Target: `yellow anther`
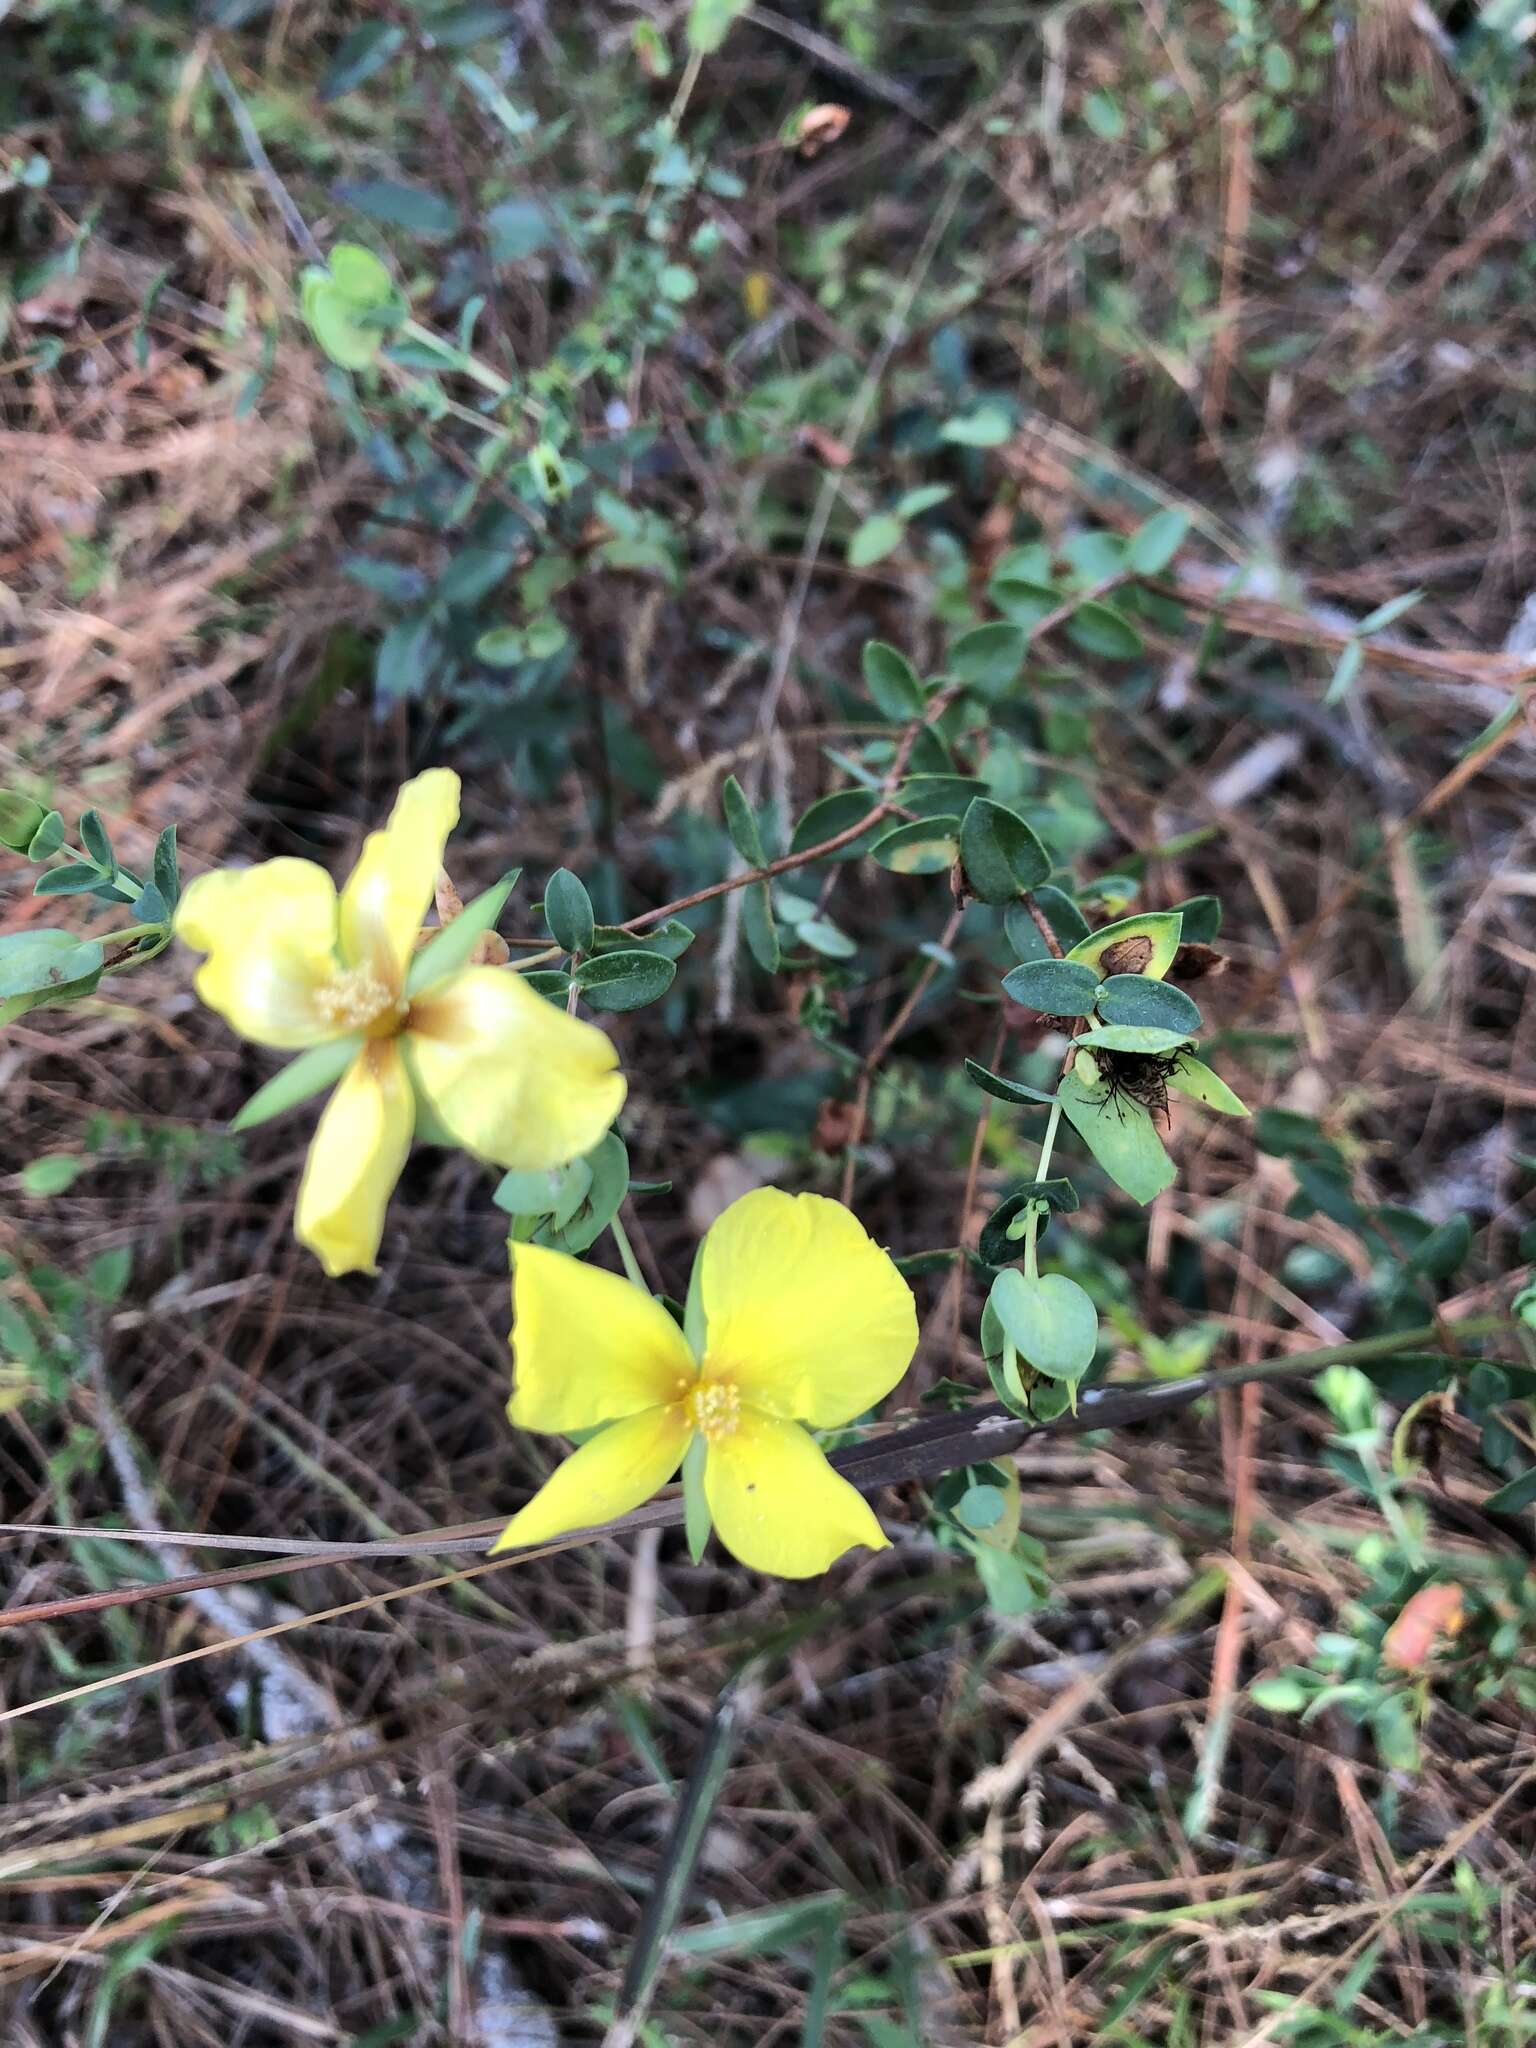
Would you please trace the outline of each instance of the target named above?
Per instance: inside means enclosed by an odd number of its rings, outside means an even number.
[[[697,1384],[684,1403],[685,1411],[694,1428],[710,1443],[731,1434],[738,1428],[741,1405],[739,1391],[734,1383],[716,1380]]]
[[[403,1007],[392,990],[363,966],[342,972],[315,990],[314,1003],[323,1020],[345,1031],[365,1030],[382,1020],[403,1017]]]

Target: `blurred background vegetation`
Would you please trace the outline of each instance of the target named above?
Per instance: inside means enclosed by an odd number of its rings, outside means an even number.
[[[0,1],[0,777],[50,807],[98,810],[138,866],[174,823],[186,866],[299,852],[339,870],[407,772],[446,759],[465,776],[464,895],[520,864],[508,934],[536,946],[548,874],[575,869],[607,925],[706,887],[743,856],[719,808],[728,773],[747,791],[770,857],[841,830],[891,766],[903,686],[861,663],[872,638],[937,674],[967,634],[975,708],[909,763],[942,813],[957,765],[1029,820],[1092,919],[1219,895],[1224,969],[1200,1000],[1253,1124],[1175,1118],[1180,1184],[1143,1212],[1089,1171],[1073,1226],[1044,1240],[1112,1330],[1100,1373],[1171,1376],[1503,1308],[1529,1275],[1534,1180],[1536,366],[1530,17],[1506,0],[1064,0],[1036,7],[955,0],[405,0],[366,8],[316,0]],[[7,1605],[45,1612],[0,1636],[0,2016],[17,2048],[559,2043],[1478,2044],[1536,2042],[1536,1350],[1518,1324],[1457,1375],[1445,1340],[1305,1389],[1247,1389],[1154,1429],[1037,1444],[1001,1486],[904,1487],[881,1502],[901,1541],[814,1587],[776,1586],[652,1536],[518,1569],[382,1557],[49,1616],[46,1606],[217,1567],[215,1548],[26,1532],[2,1538]],[[266,1067],[198,1009],[175,951],[78,1006],[9,1025],[0,1239],[0,1500],[8,1523],[381,1544],[509,1509],[544,1468],[505,1428],[506,1220],[472,1161],[419,1153],[392,1208],[381,1281],[327,1285],[288,1234],[303,1127],[225,1134]],[[839,1189],[917,1273],[926,1337],[904,1406],[984,1389],[976,1276],[954,1259],[1033,1158],[1031,1127],[966,1079],[964,1058],[1043,1081],[1040,1025],[997,1001],[1018,934],[911,861],[815,863],[762,898],[711,900],[651,939],[678,971],[616,1034],[629,1074],[630,1229],[648,1276],[675,1292],[701,1227],[758,1181]],[[8,878],[0,925],[22,932],[46,906]]]

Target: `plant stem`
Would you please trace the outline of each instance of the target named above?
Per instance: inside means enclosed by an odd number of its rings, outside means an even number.
[[[650,1290],[642,1273],[627,1234],[616,1213],[609,1225],[626,1274],[630,1281],[648,1295]]]
[[[1037,1236],[1042,1217],[1048,1205],[1037,1202],[1031,1204],[1024,1234],[1024,1265],[1027,1278],[1037,1278]],[[1036,1179],[1042,1181],[1047,1178],[1062,1113],[1059,1095],[1052,1103],[1036,1166]]]

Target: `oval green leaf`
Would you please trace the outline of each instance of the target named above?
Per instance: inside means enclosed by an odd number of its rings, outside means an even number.
[[[1033,830],[1016,813],[991,799],[978,797],[968,805],[960,827],[960,853],[971,890],[985,903],[1008,903],[1045,880],[1051,871],[1051,861]]]
[[[1106,1024],[1154,1028],[1180,1032],[1185,1039],[1198,1031],[1202,1022],[1198,1006],[1185,992],[1165,982],[1140,973],[1111,973],[1101,985],[1097,1010]]]
[[[1078,1284],[1062,1274],[1030,1277],[1013,1267],[996,1276],[990,1295],[993,1308],[1017,1351],[1035,1370],[1053,1379],[1075,1382],[1091,1367],[1097,1347],[1098,1319],[1092,1300]]]
[[[588,1002],[595,1009],[619,1012],[638,1009],[660,998],[670,987],[676,975],[676,964],[653,952],[636,949],[605,953],[582,962],[573,977]]]
[[[1071,946],[1067,958],[1098,968],[1106,951],[1126,941],[1150,939],[1150,953],[1139,947],[1127,947],[1123,955],[1117,951],[1100,971],[1108,973],[1131,972],[1161,981],[1171,965],[1181,941],[1182,919],[1176,911],[1146,913],[1128,917],[1099,928]],[[1136,956],[1145,952],[1145,959]]]
[[[1046,1015],[1085,1016],[1093,1011],[1100,983],[1092,968],[1075,960],[1046,959],[1022,963],[1003,977],[1003,988],[1012,999]]]

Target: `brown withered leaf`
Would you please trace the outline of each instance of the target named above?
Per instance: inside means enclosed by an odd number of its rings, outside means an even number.
[[[1180,983],[1218,976],[1226,971],[1228,963],[1227,957],[1210,946],[1198,943],[1190,943],[1179,946],[1169,970],[1169,978]]]
[[[789,140],[803,158],[811,159],[842,136],[849,124],[850,110],[845,106],[835,103],[821,103],[807,109],[793,129]]]
[[[856,1124],[854,1106],[851,1102],[827,1097],[818,1106],[812,1141],[814,1149],[827,1153],[840,1153],[853,1138]]]
[[[812,456],[825,467],[840,470],[845,468],[853,461],[853,451],[828,431],[812,423],[805,423],[796,428],[795,439],[798,447]]]
[[[1411,1596],[1387,1631],[1382,1644],[1382,1661],[1393,1669],[1408,1672],[1422,1671],[1444,1639],[1449,1641],[1459,1632],[1464,1620],[1464,1590],[1456,1581],[1425,1586]]]

